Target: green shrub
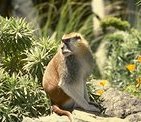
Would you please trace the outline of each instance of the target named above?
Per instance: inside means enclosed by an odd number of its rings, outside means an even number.
[[[34,40],[38,38],[40,38],[33,35],[34,29],[33,31],[31,25],[27,23],[24,19],[13,18],[5,19],[1,17],[0,20],[0,44],[1,42],[0,48],[1,54],[0,61],[0,65],[3,69],[0,68],[0,121],[5,122],[21,122],[24,116],[33,117],[37,117],[42,115],[48,115],[50,111],[49,106],[50,108],[49,102],[44,91],[43,91],[41,86],[38,83],[38,79],[36,78],[42,77],[43,67],[44,69],[44,64],[46,65],[47,64],[54,53],[56,49],[55,45],[56,43],[50,40],[53,40],[50,38],[47,39],[43,38],[37,41]],[[31,63],[32,59],[32,58],[35,59],[32,63],[36,64],[32,67],[28,66],[30,65],[27,66],[27,64]],[[35,76],[33,80],[31,74]],[[40,70],[36,70],[37,67]],[[26,71],[29,71],[28,74]],[[30,72],[30,71],[34,71],[35,72]],[[42,65],[40,68],[40,64]],[[27,73],[26,75],[23,74]]]
[[[29,50],[27,50],[25,54],[27,57],[24,59],[22,59],[26,62],[23,68],[23,69],[31,74],[34,78],[39,78],[37,79],[41,82],[43,75],[44,69],[45,71],[45,67],[49,62],[56,52],[58,44],[58,41],[57,43],[55,39],[55,35],[55,34],[51,36],[53,37],[47,38],[39,38],[41,39],[37,42],[36,40],[33,44],[32,48]]]
[[[24,116],[32,117],[36,117],[49,114],[49,101],[47,98],[45,93],[37,83],[38,82],[34,80],[27,75],[22,76],[13,74],[11,77],[1,69],[0,70],[0,121],[5,122],[21,122]]]
[[[104,32],[105,32],[108,27],[113,27],[117,29],[125,31],[130,29],[130,24],[126,21],[121,20],[120,18],[112,17],[108,17],[104,18],[101,22],[101,26]]]
[[[1,62],[0,67],[2,67],[10,74],[12,74],[14,72],[18,72],[22,69],[23,63],[21,60],[21,59],[25,58],[25,55],[22,54],[25,50],[30,48],[32,44],[33,38],[33,29],[32,31],[31,27],[24,19],[12,18],[7,19],[0,17],[0,49],[1,55],[0,60]]]
[[[30,25],[23,19],[19,19],[11,18],[7,19],[0,17],[0,43],[1,43],[0,47],[0,51],[6,56],[16,55],[17,54],[23,51],[28,48],[30,48],[33,38],[33,30],[32,30]]]
[[[54,39],[56,38],[56,34],[54,33],[51,37],[45,38],[47,37],[38,37],[35,35],[33,35],[34,30],[32,29],[31,25],[27,23],[24,19],[12,18],[6,19],[1,17],[0,20],[0,44],[1,42],[0,48],[1,54],[0,63],[0,67],[1,67],[11,75],[14,73],[17,73],[22,72],[23,74],[28,73],[30,73],[34,78],[38,78],[39,81],[41,81],[43,73],[45,67],[48,63],[56,51],[58,44],[58,42]]]

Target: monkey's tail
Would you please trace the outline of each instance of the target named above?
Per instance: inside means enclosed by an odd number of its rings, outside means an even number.
[[[52,111],[61,116],[64,115],[68,117],[70,121],[71,122],[73,122],[72,114],[68,111],[61,109],[56,105],[53,105],[52,107]]]

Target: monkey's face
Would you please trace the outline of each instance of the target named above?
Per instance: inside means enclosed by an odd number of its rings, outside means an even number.
[[[66,37],[62,38],[62,45],[61,50],[62,48],[62,53],[65,57],[75,54],[77,50],[78,46],[77,46],[81,39],[81,37],[79,36],[73,36],[75,37],[71,37],[67,38],[69,37],[64,38]]]

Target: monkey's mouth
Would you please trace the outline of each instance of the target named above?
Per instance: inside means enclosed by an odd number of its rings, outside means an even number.
[[[64,44],[61,48],[62,49],[62,53],[65,57],[66,56],[72,55],[72,52],[69,46]]]

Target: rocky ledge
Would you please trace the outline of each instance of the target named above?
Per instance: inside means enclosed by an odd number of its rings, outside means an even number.
[[[139,99],[126,93],[124,93],[116,89],[112,88],[110,88],[102,95],[100,99],[101,99],[101,106],[105,109],[103,114],[98,116],[99,115],[91,114],[86,112],[75,110],[74,109],[73,114],[74,122],[141,122],[141,99]],[[37,118],[31,118],[25,117],[23,120],[23,122],[69,122],[68,118],[65,116],[59,116],[54,113],[49,116]]]

